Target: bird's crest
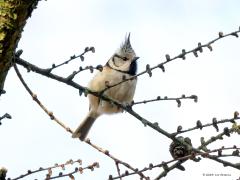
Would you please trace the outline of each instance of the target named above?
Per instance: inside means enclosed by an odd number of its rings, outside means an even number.
[[[126,34],[125,40],[122,44],[120,48],[123,53],[135,53],[131,45],[130,40],[130,33],[127,34],[129,35]]]

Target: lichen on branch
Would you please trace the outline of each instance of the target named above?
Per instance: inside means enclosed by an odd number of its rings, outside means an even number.
[[[2,92],[7,74],[12,64],[13,56],[16,48],[21,37],[21,34],[26,23],[26,20],[30,17],[32,12],[36,7],[39,0],[0,0],[0,92]]]

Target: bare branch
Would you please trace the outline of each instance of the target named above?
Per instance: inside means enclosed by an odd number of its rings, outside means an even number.
[[[91,66],[87,66],[84,68],[83,69],[80,65],[79,70],[71,72],[73,73],[71,74],[67,77],[67,80],[69,81],[73,80],[75,76],[81,72],[86,70],[90,70],[90,71],[92,74],[94,70],[97,70],[102,71],[103,68],[102,65],[98,65],[95,67]]]
[[[179,108],[180,106],[181,108],[181,100],[189,99],[193,99],[195,103],[196,102],[198,101],[198,97],[195,95],[187,96],[183,95],[180,97],[174,98],[170,98],[166,96],[162,98],[163,97],[157,96],[157,98],[153,99],[146,100],[135,102],[134,101],[131,103],[131,107],[132,106],[140,104],[145,104],[150,102],[163,101],[176,101]]]
[[[210,140],[205,141],[203,137],[201,137],[201,146],[198,147],[199,151],[201,149],[205,151],[208,151],[207,146],[212,143],[216,141],[217,140],[222,140],[224,136],[226,136],[230,137],[230,134],[234,132],[234,129],[232,128],[228,129],[226,126],[223,131],[223,132],[220,133],[215,136],[213,136],[210,138],[208,139]]]
[[[234,123],[235,121],[240,120],[240,117],[236,116],[232,117],[234,118],[226,119],[224,119],[217,121],[217,119],[215,118],[212,119],[212,123],[209,123],[202,125],[201,124],[201,128],[200,128],[200,127],[199,125],[185,130],[182,130],[182,126],[180,125],[179,127],[178,125],[177,132],[172,133],[173,137],[174,136],[184,133],[198,129],[199,129],[203,129],[202,128],[212,126],[216,129],[217,133],[219,131],[218,124],[228,123],[231,122],[229,123]]]
[[[117,162],[115,162],[116,167],[117,169],[118,175],[120,179],[121,180],[122,180],[122,177],[119,176],[121,176],[121,172],[119,167],[119,163]]]
[[[89,169],[93,170],[94,168],[98,168],[99,166],[100,165],[96,162],[90,165],[85,167],[81,167],[82,163],[82,162],[80,159],[75,161],[71,160],[67,161],[66,163],[60,164],[56,164],[53,166],[48,167],[44,168],[40,167],[39,169],[35,170],[28,170],[27,173],[26,173],[15,178],[9,178],[12,180],[16,180],[21,179],[28,176],[44,171],[48,171],[48,172],[45,179],[47,180],[60,178],[68,176],[68,177],[71,176],[76,173],[79,172],[82,174],[84,170]],[[65,170],[66,168],[66,166],[73,166],[77,162],[79,167],[76,167],[75,170],[68,173],[59,172],[59,174],[55,176],[52,176],[52,170],[61,168],[62,169],[58,171]]]
[[[93,47],[87,47],[83,50],[85,51],[79,55],[76,56],[76,55],[71,56],[70,59],[67,60],[62,63],[58,64],[59,65],[52,64],[52,66],[53,67],[46,69],[50,72],[55,69],[67,64],[72,61],[78,58],[80,58],[81,61],[84,61],[85,58],[84,57],[85,54],[90,51],[93,53],[95,53],[95,48]]]
[[[49,116],[51,120],[53,120],[61,126],[67,131],[71,133],[72,133],[72,130],[68,127],[66,126],[59,120],[54,116],[53,112],[50,111],[41,103],[36,94],[33,93],[24,80],[17,67],[15,63],[14,65],[14,68],[21,82],[25,88],[32,97],[35,102],[40,106],[42,110],[44,110],[45,113]]]

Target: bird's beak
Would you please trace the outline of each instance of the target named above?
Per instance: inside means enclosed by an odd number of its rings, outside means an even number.
[[[135,61],[139,59],[139,57],[134,57],[132,61]]]

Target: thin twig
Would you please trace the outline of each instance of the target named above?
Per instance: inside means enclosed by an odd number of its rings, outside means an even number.
[[[84,68],[80,67],[78,71],[74,71],[68,76],[67,77],[68,82],[69,81],[74,79],[75,76],[81,72],[86,70],[90,70],[90,71],[92,74],[94,70],[97,70],[102,71],[103,69],[102,65],[98,65],[95,67],[91,66],[87,66]]]
[[[74,160],[76,161],[70,160],[65,163],[60,164],[56,164],[53,166],[48,167],[44,168],[40,167],[39,169],[35,170],[28,170],[27,173],[26,173],[15,178],[11,178],[11,180],[16,180],[24,178],[24,177],[29,176],[36,173],[49,170],[50,169],[60,168],[64,169],[66,165],[72,165],[76,163],[79,163],[80,166],[82,163],[83,162],[79,159],[80,160]]]
[[[121,174],[119,166],[119,164],[120,163],[116,162],[115,163],[117,169],[118,175],[120,180],[122,180]]]
[[[96,163],[92,163],[94,164],[81,168],[83,167],[75,168],[75,170],[69,173],[63,174],[59,174],[59,175],[48,178],[46,178],[46,180],[55,179],[64,177],[68,177],[74,180],[75,179],[73,175],[73,174],[81,172],[80,173],[82,174],[84,170],[90,169],[92,171],[96,168],[100,167],[99,166],[98,163],[94,162]]]
[[[234,132],[233,131],[233,128],[228,129],[226,126],[223,131],[223,132],[220,133],[214,136],[213,136],[206,141],[205,141],[203,137],[201,139],[201,144],[197,149],[201,150],[201,149],[205,151],[207,151],[207,146],[212,143],[216,141],[217,140],[222,140],[223,138],[223,136],[227,136],[230,137],[230,133]]]
[[[13,64],[15,70],[17,74],[17,75],[25,88],[32,97],[35,102],[40,106],[42,110],[44,110],[45,113],[49,116],[51,120],[53,120],[57,123],[67,131],[71,133],[73,132],[70,128],[66,126],[58,119],[54,116],[53,112],[49,111],[48,110],[41,102],[38,98],[36,94],[33,93],[24,80],[17,67],[15,63],[14,66]]]
[[[145,104],[150,102],[161,101],[176,101],[179,108],[181,105],[181,100],[189,99],[193,99],[195,103],[196,102],[198,101],[198,97],[195,95],[187,96],[183,95],[180,97],[174,98],[170,98],[166,96],[162,98],[163,97],[157,96],[157,98],[146,100],[134,102],[131,103],[131,107],[132,106],[140,104]]]
[[[217,126],[218,124],[229,123],[229,122],[232,123],[237,120],[240,120],[240,117],[235,117],[228,119],[224,119],[217,121],[216,118],[213,118],[213,122],[211,123],[207,123],[201,126],[201,128],[199,126],[197,126],[183,130],[182,131],[182,127],[180,126],[178,126],[178,129],[180,129],[176,132],[172,133],[173,137],[174,136],[184,133],[198,129],[201,129],[205,127],[213,126],[218,132],[218,126]]]
[[[67,64],[72,61],[78,58],[80,58],[83,62],[84,58],[84,55],[88,52],[90,51],[94,53],[95,52],[95,48],[93,47],[87,47],[83,50],[85,51],[79,55],[76,56],[76,55],[71,56],[70,59],[67,60],[62,63],[58,64],[59,65],[52,64],[52,67],[45,70],[48,70],[50,73],[52,70]]]
[[[183,162],[181,161],[177,161],[177,162],[173,164],[173,165],[168,167],[168,171],[165,170],[154,179],[154,180],[158,180],[161,179],[161,178],[166,176],[168,172],[169,172],[174,169],[180,166]]]

